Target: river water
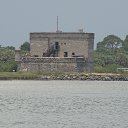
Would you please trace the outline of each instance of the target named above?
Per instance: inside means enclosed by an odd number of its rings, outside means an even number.
[[[87,81],[0,81],[0,128],[128,128],[128,82],[119,82]]]

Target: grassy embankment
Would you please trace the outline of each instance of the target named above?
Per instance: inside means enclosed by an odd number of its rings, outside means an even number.
[[[36,79],[38,75],[36,73],[26,72],[0,72],[0,80],[4,80],[8,79],[6,80],[11,79]]]
[[[8,80],[13,79],[19,80],[22,79],[26,80],[29,79],[31,80],[36,79],[34,80],[39,79],[42,77],[48,77],[48,76],[52,77],[50,76],[55,77],[63,76],[70,73],[55,72],[0,72],[0,80],[6,80],[10,79]],[[76,74],[75,72],[74,74]]]

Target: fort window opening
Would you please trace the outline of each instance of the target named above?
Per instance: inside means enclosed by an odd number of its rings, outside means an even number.
[[[58,50],[59,48],[59,43],[57,42],[55,42],[55,49]]]
[[[55,41],[55,45],[58,45],[60,43],[56,42]]]
[[[55,49],[58,50],[59,48],[59,43],[57,42],[55,42]]]
[[[68,57],[68,52],[64,52],[64,57]]]
[[[44,52],[42,56],[45,57],[45,53]]]
[[[34,55],[34,57],[40,57],[38,55]]]
[[[76,54],[73,52],[72,55],[73,56]]]

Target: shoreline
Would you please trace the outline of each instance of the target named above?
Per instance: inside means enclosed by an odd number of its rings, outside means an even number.
[[[119,74],[103,73],[88,73],[90,74],[84,73],[70,73],[66,74],[56,74],[58,75],[52,74],[43,75],[27,76],[21,76],[23,75],[19,76],[0,76],[0,80],[75,80],[90,81],[128,81],[128,75]]]

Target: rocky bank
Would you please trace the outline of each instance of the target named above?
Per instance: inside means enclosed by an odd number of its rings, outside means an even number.
[[[124,75],[116,74],[101,74],[95,73],[87,74],[81,73],[79,74],[64,74],[55,76],[53,75],[45,76],[41,76],[37,79],[42,80],[81,80],[96,81],[128,81],[128,76]]]

